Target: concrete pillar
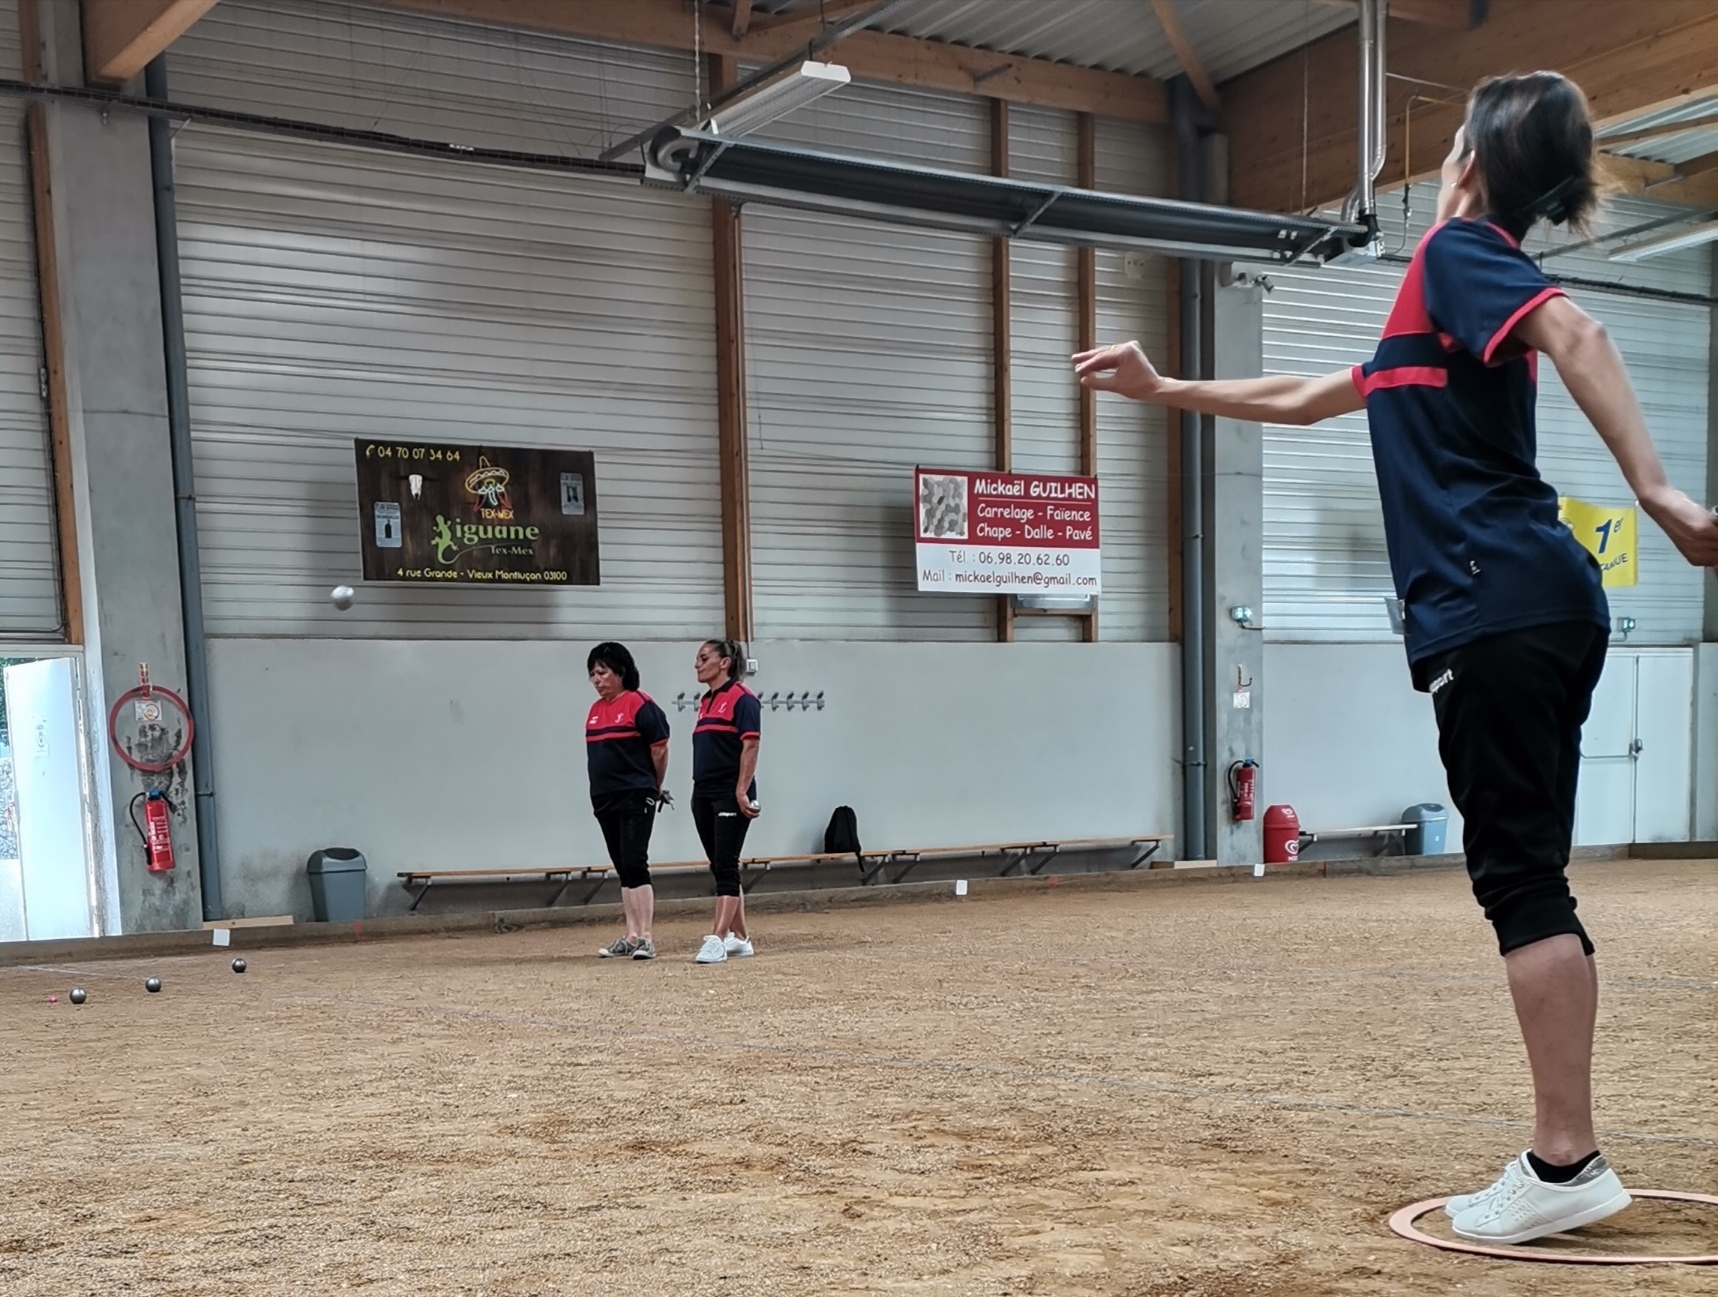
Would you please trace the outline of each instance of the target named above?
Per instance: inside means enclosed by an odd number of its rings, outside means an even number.
[[[1718,571],[1705,574],[1703,642],[1696,650],[1696,673],[1693,836],[1696,840],[1718,841]],[[1709,360],[1708,438],[1706,468],[1706,503],[1718,507],[1718,312],[1713,312]],[[1718,294],[1718,258],[1713,259],[1713,288]]]
[[[112,701],[137,683],[139,663],[148,663],[154,682],[185,695],[185,662],[149,146],[144,118],[58,103],[47,108],[46,123],[65,363],[73,483],[86,638],[84,672],[94,759],[92,775],[99,838],[105,844],[109,916],[126,932],[194,928],[202,923],[189,759],[161,775],[142,775],[113,755],[105,731]],[[172,803],[177,866],[170,873],[152,874],[128,811],[136,793],[163,787]],[[77,84],[77,5],[42,4],[44,74],[59,84]],[[176,750],[180,726],[171,710],[163,733],[144,737],[147,752]]]
[[[1708,438],[1706,462],[1706,503],[1718,509],[1718,311],[1709,312],[1711,319],[1709,339],[1709,363]],[[1708,643],[1718,643],[1718,570],[1709,570],[1705,575],[1705,590],[1703,640]],[[1718,257],[1712,257],[1712,283],[1714,296],[1718,296]],[[1708,772],[1712,781],[1718,784],[1718,768]]]
[[[1262,626],[1262,544],[1263,462],[1262,429],[1260,424],[1220,418],[1213,420],[1205,445],[1207,590],[1206,627],[1207,768],[1215,823],[1208,825],[1209,856],[1225,864],[1262,860],[1261,819],[1238,824],[1232,818],[1226,778],[1233,762],[1263,759],[1264,660]],[[1211,351],[1213,374],[1216,379],[1258,377],[1263,371],[1263,291],[1255,286],[1215,287]],[[1260,770],[1258,816],[1262,817],[1272,772]],[[1233,609],[1251,609],[1251,626],[1236,622]]]

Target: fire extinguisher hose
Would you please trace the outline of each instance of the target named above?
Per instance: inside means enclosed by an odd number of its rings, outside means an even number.
[[[145,792],[140,792],[132,798],[129,807],[129,817],[139,835],[140,840],[146,853],[149,848],[148,840],[144,827],[138,819],[136,813],[137,804],[149,795]]]

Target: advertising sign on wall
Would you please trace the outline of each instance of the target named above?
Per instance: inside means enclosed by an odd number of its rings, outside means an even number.
[[[368,581],[502,585],[595,585],[600,583],[594,455],[584,451],[359,440],[355,444],[364,578]]]
[[[1086,596],[1101,594],[1098,481],[1092,477],[920,468],[915,470],[917,588],[921,591],[985,594],[1003,593]]]
[[[1638,580],[1637,517],[1634,506],[1611,507],[1591,504],[1571,497],[1560,497],[1559,502],[1561,519],[1574,533],[1577,539],[1599,562],[1604,588],[1624,588],[1636,586]]]

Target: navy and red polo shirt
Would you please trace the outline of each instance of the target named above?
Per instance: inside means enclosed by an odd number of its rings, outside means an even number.
[[[1565,621],[1611,625],[1597,564],[1559,519],[1557,493],[1537,472],[1535,414],[1538,356],[1511,335],[1518,323],[1550,298],[1562,295],[1506,231],[1488,221],[1456,219],[1437,225],[1423,238],[1410,263],[1374,358],[1352,372],[1366,405],[1396,592],[1403,603],[1407,651],[1411,664],[1492,634]]]
[[[664,711],[642,691],[627,690],[610,700],[598,699],[587,714],[586,738],[590,789],[593,799],[623,792],[653,792],[658,786],[651,750],[654,745],[667,742],[671,734]]]
[[[734,796],[739,775],[743,741],[748,738],[757,739],[760,733],[761,707],[756,695],[737,679],[732,679],[706,694],[700,700],[693,742],[694,762],[694,796],[721,798]],[[757,787],[754,780],[748,795],[755,800]]]

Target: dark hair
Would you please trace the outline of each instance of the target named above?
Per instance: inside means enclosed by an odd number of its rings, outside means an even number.
[[[743,651],[737,642],[729,640],[712,639],[704,642],[703,646],[713,649],[719,658],[726,658],[730,661],[729,678],[736,679],[742,674],[744,665]]]
[[[1490,216],[1519,241],[1539,218],[1584,231],[1598,203],[1593,134],[1587,102],[1580,88],[1557,72],[1541,71],[1524,75],[1493,77],[1479,83],[1470,96],[1463,136],[1465,153],[1477,155],[1477,170]]]
[[[640,689],[640,675],[632,655],[624,645],[616,642],[604,642],[595,646],[590,652],[587,659],[587,674],[594,671],[600,663],[622,678],[623,689],[631,691]]]

